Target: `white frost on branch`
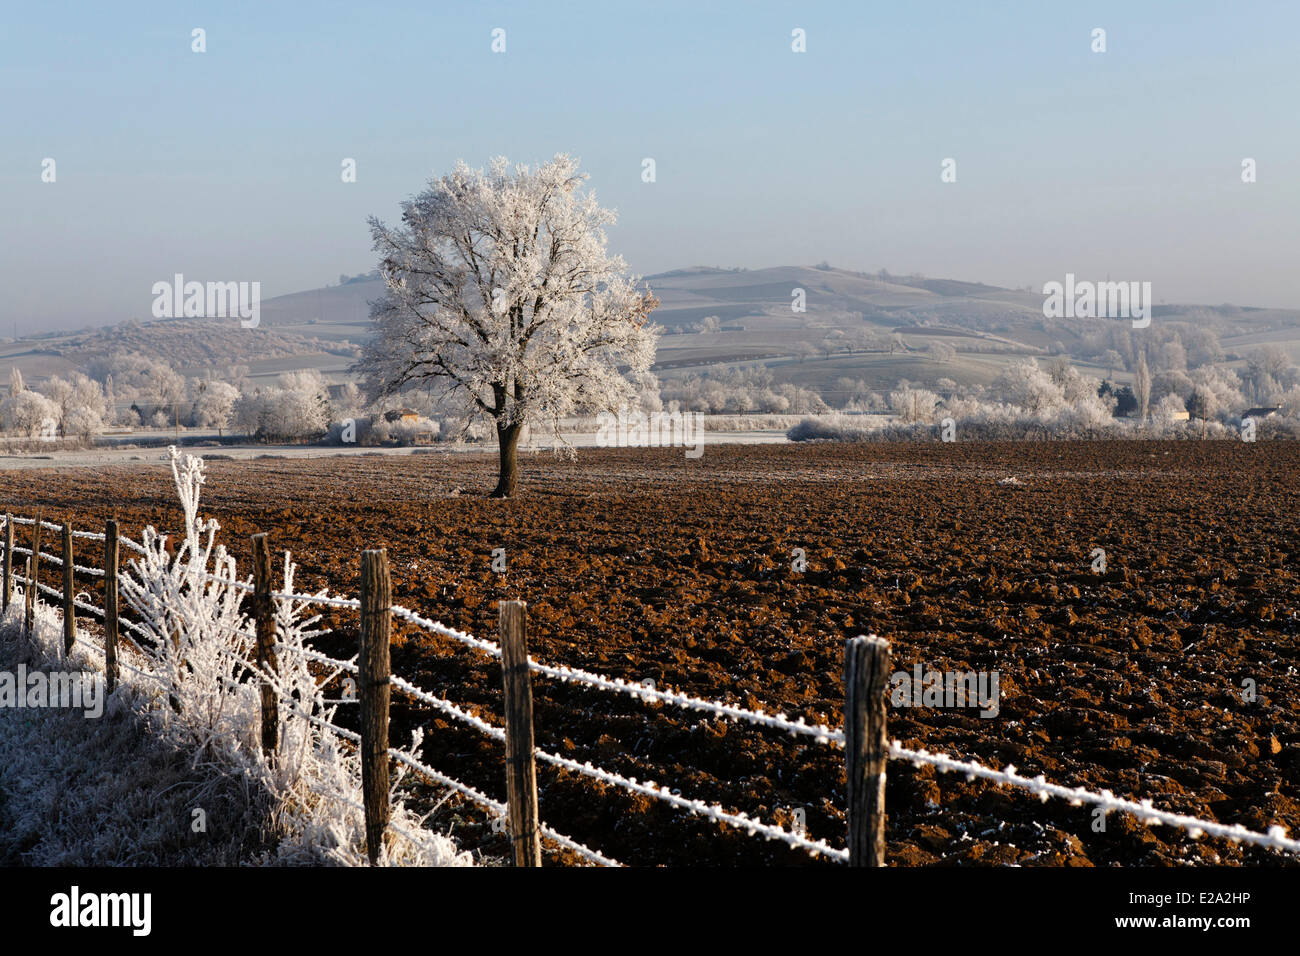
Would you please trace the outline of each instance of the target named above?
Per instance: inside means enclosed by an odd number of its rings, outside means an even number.
[[[500,434],[542,419],[556,421],[574,411],[616,408],[636,401],[635,377],[649,371],[659,331],[646,320],[658,301],[627,273],[624,259],[608,254],[603,226],[615,221],[614,213],[599,206],[594,195],[579,188],[586,178],[575,159],[562,154],[534,169],[522,164],[511,169],[504,158],[493,159],[486,171],[460,165],[403,205],[402,226],[392,229],[372,216],[370,224],[387,292],[371,309],[376,332],[358,364],[371,397],[382,397],[413,387],[439,386],[465,411],[464,428],[475,419],[492,421]]]
[[[165,537],[149,526],[119,581],[123,598],[142,623],[129,628],[142,639],[147,686],[158,688],[151,712],[160,734],[193,753],[194,763],[218,776],[243,778],[265,801],[269,817],[265,830],[273,846],[260,860],[267,863],[366,865],[364,819],[357,811],[361,795],[360,757],[330,725],[338,705],[327,700],[324,688],[339,672],[313,673],[307,663],[315,657],[305,645],[320,617],[304,616],[307,605],[327,595],[296,595],[293,589],[295,567],[286,555],[282,590],[274,595],[277,665],[273,670],[257,665],[253,624],[241,608],[252,582],[238,578],[234,559],[215,538],[218,522],[199,518],[198,509],[204,478],[204,462],[171,449],[171,465],[185,520],[179,542],[171,550]],[[443,835],[425,830],[397,792],[406,768],[398,766],[390,791],[391,825],[379,862],[390,865],[467,865],[471,859]],[[279,699],[278,755],[268,760],[259,746],[261,719],[259,683],[266,681]],[[419,747],[418,736],[409,749],[399,752],[414,759]]]

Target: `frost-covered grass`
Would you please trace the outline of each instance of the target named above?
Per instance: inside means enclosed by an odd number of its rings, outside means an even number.
[[[0,838],[4,856],[37,863],[220,863],[364,865],[366,860],[360,765],[354,746],[313,721],[332,722],[337,704],[328,703],[322,686],[333,676],[312,674],[303,651],[317,618],[305,616],[306,601],[276,600],[279,669],[275,674],[255,674],[251,623],[245,613],[234,560],[216,540],[218,523],[197,516],[204,463],[171,449],[172,468],[185,517],[184,534],[171,555],[164,538],[150,526],[143,533],[144,552],[125,562],[120,586],[124,605],[141,623],[123,654],[130,664],[101,721],[56,711],[0,710],[0,750],[6,757],[0,819],[12,838]],[[427,830],[402,799],[403,766],[397,763],[392,779],[391,824],[379,861],[387,865],[470,865],[470,857],[445,836]],[[28,655],[46,667],[57,661],[62,631],[59,613],[40,604],[34,643],[15,635],[18,607],[12,604],[6,622],[12,656]],[[269,760],[260,749],[260,697],[255,677],[269,680],[280,698],[279,751]],[[103,670],[87,634],[73,652],[82,669]],[[50,819],[48,811],[75,790],[66,820]],[[208,834],[193,833],[193,809],[205,812]],[[294,567],[286,558],[282,591],[292,594]]]
[[[113,865],[233,865],[269,850],[262,836],[270,804],[245,780],[196,765],[191,753],[155,733],[149,717],[152,696],[128,680],[108,698],[101,718],[88,720],[81,710],[0,708],[0,865],[94,866]],[[63,632],[59,613],[38,604],[35,641],[22,635],[22,604],[16,601],[0,621],[0,670],[15,672],[21,662],[31,671],[56,669],[103,673],[103,660],[78,643],[68,663],[58,659]],[[194,809],[206,812],[206,832],[194,832]]]
[[[728,414],[712,415],[703,415],[703,423],[706,431],[723,431],[736,432],[789,429],[804,420],[808,416],[783,414]]]

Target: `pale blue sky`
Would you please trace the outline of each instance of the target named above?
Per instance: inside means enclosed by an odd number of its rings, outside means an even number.
[[[610,242],[639,274],[698,264],[756,267],[820,262],[1016,285],[1077,274],[1152,281],[1155,299],[1300,307],[1300,77],[1300,4],[1293,2],[799,2],[262,3],[173,2],[11,4],[0,40],[0,278],[0,333],[148,318],[152,284],[177,272],[201,281],[261,280],[264,297],[310,288],[373,267],[365,215],[396,219],[399,202],[461,158],[479,166],[496,153],[530,163],[564,150],[580,156],[600,199],[621,213]],[[190,52],[191,28],[207,29],[207,53]],[[358,183],[340,182],[342,158],[357,159]],[[1259,182],[1241,183],[1242,158],[1257,159]],[[1107,29],[1107,53],[1090,52],[1092,28]],[[944,157],[957,159],[957,183],[939,182]],[[490,52],[492,28],[507,30],[507,53]],[[806,29],[808,52],[792,54],[790,32]],[[40,182],[43,158],[57,161],[57,183]],[[641,182],[642,158],[657,162],[657,183]]]

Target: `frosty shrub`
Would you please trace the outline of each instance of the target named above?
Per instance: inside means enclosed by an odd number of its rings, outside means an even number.
[[[143,554],[130,560],[119,582],[123,599],[141,620],[133,630],[142,640],[136,642],[174,706],[185,718],[177,723],[176,732],[191,735],[190,743],[202,750],[208,750],[216,739],[238,736],[248,721],[238,711],[242,701],[236,681],[250,649],[241,608],[243,591],[208,578],[210,566],[216,576],[234,578],[234,561],[221,545],[213,546],[218,523],[197,518],[198,497],[203,478],[201,460],[187,456],[183,462],[173,448],[171,466],[185,516],[185,531],[174,555],[168,553],[167,539],[151,526],[143,530]]]
[[[277,671],[270,673],[257,671],[253,625],[242,608],[250,581],[238,579],[235,560],[215,539],[219,523],[198,517],[200,494],[205,478],[203,461],[170,449],[171,468],[185,519],[179,542],[169,551],[167,539],[151,526],[143,530],[143,553],[129,561],[119,582],[125,603],[141,620],[132,630],[150,683],[157,686],[152,718],[158,732],[191,751],[195,762],[217,777],[234,775],[247,781],[268,803],[266,835],[273,847],[261,862],[363,864],[366,860],[359,760],[352,746],[319,724],[332,722],[337,704],[328,702],[323,687],[339,674],[312,674],[304,650],[318,616],[304,617],[309,600],[276,597]],[[380,862],[407,865],[461,865],[470,862],[447,838],[421,829],[421,822],[407,809],[397,791],[404,774],[400,769],[394,774],[391,829]],[[270,760],[260,750],[260,680],[271,684],[279,699],[279,754]],[[294,566],[286,554],[282,595],[293,594]]]
[[[939,396],[932,391],[908,387],[904,387],[889,394],[889,406],[901,422],[909,424],[914,423],[932,423],[935,419]]]
[[[432,442],[438,435],[440,427],[438,422],[422,417],[412,421],[400,420],[389,425],[389,434],[391,439],[397,441],[403,445]]]
[[[1231,438],[1237,436],[1236,423],[1217,402],[1233,400],[1232,374],[1197,369],[1187,410],[1198,405],[1206,419],[1214,412],[1222,421],[1197,420],[1197,411],[1193,411],[1193,421],[1176,420],[1174,414],[1185,409],[1177,392],[1167,392],[1158,401],[1148,424],[1127,418],[1115,418],[1116,399],[1113,393],[1102,395],[1100,380],[1081,374],[1066,361],[1058,358],[1045,370],[1029,359],[1009,365],[984,393],[953,394],[942,408],[935,407],[934,394],[902,382],[889,401],[898,421],[874,425],[841,417],[806,418],[786,434],[793,441],[819,440],[849,442],[869,442],[936,439],[942,436],[932,422],[951,417],[961,440],[1076,440],[1129,438]],[[1267,436],[1290,434],[1290,429],[1279,419],[1271,419]]]
[[[57,422],[60,414],[59,408],[55,403],[36,392],[26,390],[5,399],[3,410],[6,427],[11,432],[33,437],[41,433],[46,423]]]

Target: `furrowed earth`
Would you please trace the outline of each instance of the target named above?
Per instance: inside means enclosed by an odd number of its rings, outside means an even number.
[[[274,552],[293,551],[299,590],[357,594],[362,549],[388,548],[395,601],[453,627],[496,640],[499,599],[526,599],[532,657],[841,726],[844,639],[873,632],[891,641],[894,670],[997,672],[1002,696],[997,716],[982,719],[977,708],[890,707],[889,734],[903,744],[1133,799],[1151,798],[1155,807],[1263,831],[1274,825],[1300,830],[1300,701],[1298,444],[1213,441],[707,446],[703,458],[687,460],[680,449],[581,450],[571,462],[545,453],[523,456],[522,496],[505,502],[485,498],[495,481],[495,459],[475,453],[210,463],[202,505],[247,573],[251,533],[269,532]],[[809,836],[844,845],[844,751],[811,740],[534,676],[537,746],[790,827],[801,810]],[[1073,865],[1296,864],[1282,855],[1109,814],[891,760],[886,791],[888,859],[892,865]],[[623,862],[640,865],[828,865],[805,854],[567,772],[538,765],[540,814],[549,825]],[[145,524],[175,531],[181,514],[164,464],[0,473],[0,507],[96,531],[111,516],[134,538]],[[463,645],[394,622],[393,672],[501,723],[499,663]],[[425,727],[424,762],[504,800],[504,769],[499,745],[393,693],[394,745]],[[417,783],[414,797],[466,847],[502,858],[507,842],[472,805]],[[331,610],[322,650],[345,658],[356,652],[356,618]],[[77,541],[77,563],[102,564],[97,545]],[[506,574],[491,569],[496,548],[505,549]],[[804,549],[807,570],[794,571],[795,549]],[[1093,569],[1096,548],[1105,550],[1105,573]],[[548,865],[575,857],[548,848]]]

